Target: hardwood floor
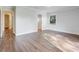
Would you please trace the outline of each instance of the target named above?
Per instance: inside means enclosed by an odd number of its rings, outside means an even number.
[[[16,37],[12,35],[13,34],[9,31],[7,31],[3,34],[5,34],[3,37],[2,42],[1,40],[0,51],[5,52],[15,52],[13,51],[18,52],[51,52],[51,51],[55,52],[59,52],[60,50],[54,46],[52,45],[50,44],[52,43],[50,43],[42,37],[41,33],[42,34],[43,33],[38,32],[40,33],[35,32],[37,33],[33,33],[19,36]]]
[[[11,30],[6,29],[4,33],[3,37],[0,42],[1,42],[0,47],[0,51],[6,52],[9,51],[15,51],[14,48],[14,44],[15,36],[13,35]]]
[[[48,32],[44,34],[45,39],[47,40],[52,44],[61,50],[61,51],[66,52],[79,52],[79,35],[70,34],[61,32],[51,31],[45,31]]]
[[[38,32],[34,33],[33,33],[26,35],[16,37],[16,51],[23,51],[36,52],[52,52],[50,51],[56,52],[60,52],[60,50],[46,40],[42,37],[42,33],[36,33]],[[22,38],[23,38],[23,39],[22,40]],[[17,49],[17,47],[18,47],[18,48]]]
[[[10,32],[12,31],[7,31],[3,34],[5,34],[2,39],[1,41],[0,39],[0,51],[3,52],[63,52],[61,51],[66,52],[70,52],[77,51],[75,52],[79,51],[79,36],[77,36],[69,34],[58,32],[47,30],[42,31],[44,32],[36,32],[28,34],[17,36],[16,37]]]

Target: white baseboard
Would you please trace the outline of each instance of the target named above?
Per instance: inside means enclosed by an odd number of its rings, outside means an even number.
[[[78,35],[79,35],[79,33],[74,32],[70,32],[62,30],[61,31],[59,30],[48,29],[44,29],[44,30],[48,30],[55,31],[67,33]]]
[[[15,35],[18,36],[31,33],[35,32],[37,31],[31,31],[31,32],[19,33]]]
[[[48,30],[61,32],[73,34],[79,35],[79,33],[77,33],[65,31],[61,30],[63,31],[58,30],[46,29],[42,29],[44,30]],[[27,34],[32,33],[37,31],[31,31],[29,32],[19,33],[15,35],[17,36]]]

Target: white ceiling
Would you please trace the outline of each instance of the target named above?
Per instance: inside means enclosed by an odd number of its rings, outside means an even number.
[[[44,11],[50,13],[51,12],[55,12],[68,10],[79,8],[79,6],[19,6],[19,7],[28,9],[26,8],[28,8],[35,11],[39,12]],[[4,8],[8,9],[9,8],[13,8],[10,6],[4,6]],[[18,6],[17,5],[17,7],[18,7]]]
[[[34,10],[38,11],[42,11],[53,12],[61,11],[73,9],[79,8],[79,6],[26,6]]]

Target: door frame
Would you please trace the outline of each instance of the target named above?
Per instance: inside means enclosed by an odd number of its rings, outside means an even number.
[[[4,22],[4,17],[5,13],[11,13],[12,15],[11,14],[12,18],[12,31],[14,27],[13,28],[14,23],[13,25],[14,16],[14,12],[11,10],[5,10],[3,11],[2,9],[1,14],[1,38],[3,36],[4,32],[4,25],[5,27]],[[13,33],[15,34],[14,31]]]
[[[12,29],[12,13],[9,11],[4,11],[3,17],[4,23],[4,30],[5,28],[5,16],[6,14],[9,15],[9,29]]]
[[[3,11],[3,23],[4,27],[3,25],[4,29],[5,29],[5,14],[7,14],[11,17],[8,18],[12,19],[8,21],[10,21],[9,27],[10,25],[10,28],[8,28],[13,30],[13,23],[12,25],[13,21],[12,23],[13,17],[13,12],[11,11]]]
[[[37,30],[38,32],[42,32],[43,31],[42,26],[42,15],[40,14],[38,14],[38,25]]]

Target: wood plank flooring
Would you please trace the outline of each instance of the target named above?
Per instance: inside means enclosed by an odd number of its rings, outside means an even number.
[[[79,35],[77,35],[65,33],[53,31],[45,31],[48,33],[43,34],[45,39],[47,40],[52,44],[61,50],[61,51],[66,52],[79,52]]]
[[[0,49],[1,52],[49,52],[53,51],[54,52],[58,52],[62,50],[60,50],[54,46],[52,45],[50,44],[52,43],[50,43],[42,37],[41,33],[42,34],[43,33],[38,32],[24,35],[18,36],[17,37],[13,36],[13,34],[9,31],[7,30],[4,34],[3,38],[1,42]]]
[[[3,52],[62,52],[62,51],[64,52],[68,52],[79,51],[79,36],[76,36],[69,34],[57,32],[48,30],[44,30],[43,32],[36,32],[28,34],[17,36],[16,37],[9,31],[7,31],[5,32],[3,37],[0,41],[0,51]]]

